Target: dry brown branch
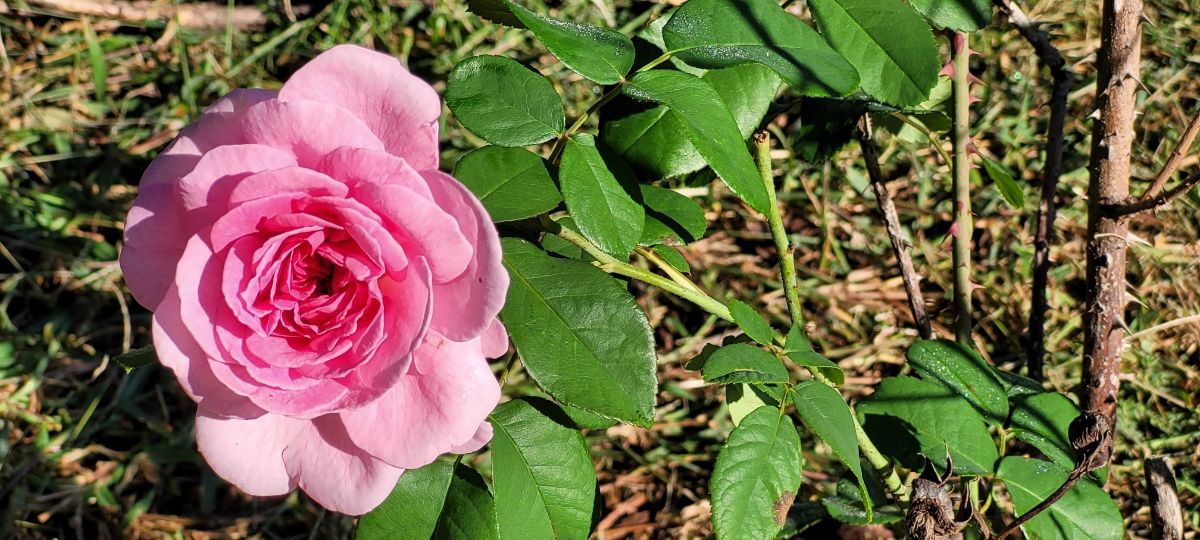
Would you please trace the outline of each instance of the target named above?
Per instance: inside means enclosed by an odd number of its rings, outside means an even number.
[[[1050,266],[1050,245],[1055,236],[1054,225],[1057,209],[1055,198],[1061,173],[1064,142],[1064,129],[1068,98],[1072,83],[1071,74],[1062,55],[1051,42],[1049,35],[1028,18],[1019,5],[1008,0],[994,0],[997,5],[1007,16],[1009,21],[1032,47],[1042,63],[1049,69],[1053,80],[1050,102],[1050,118],[1047,130],[1046,157],[1042,173],[1041,192],[1037,215],[1031,308],[1029,319],[1029,340],[1027,348],[1027,373],[1032,378],[1039,381],[1043,379],[1045,348],[1045,319],[1048,306],[1046,293]]]
[[[1124,203],[1103,205],[1101,209],[1108,217],[1117,218],[1160,207],[1166,204],[1175,198],[1189,191],[1200,184],[1200,172],[1182,181],[1171,189],[1155,197]]]
[[[1200,110],[1191,121],[1162,169],[1142,196],[1141,201],[1155,198],[1179,167],[1185,157],[1189,154],[1191,147],[1200,133]]]
[[[920,276],[915,270],[909,250],[909,244],[904,237],[896,209],[880,169],[878,157],[872,137],[872,130],[869,116],[864,114],[860,120],[857,135],[880,212],[884,220],[887,232],[895,255],[898,261],[909,306],[915,324],[922,339],[931,339],[933,334],[920,287]]]
[[[1157,540],[1183,540],[1183,521],[1182,510],[1177,492],[1175,475],[1168,459],[1162,456],[1153,456],[1146,459],[1144,463],[1144,473],[1151,511],[1152,537]]]
[[[1102,210],[1104,206],[1126,202],[1129,196],[1130,161],[1133,140],[1136,93],[1142,86],[1139,80],[1143,0],[1104,0],[1101,28],[1101,44],[1097,54],[1097,103],[1099,116],[1093,125],[1089,170],[1087,256],[1087,288],[1084,312],[1084,341],[1081,406],[1086,413],[1099,414],[1115,420],[1120,372],[1119,360],[1123,344],[1126,273],[1127,226],[1124,220],[1106,215]]]
[[[183,27],[199,29],[223,29],[229,24],[238,29],[262,27],[267,22],[264,14],[257,8],[241,6],[230,8],[224,5],[212,4],[191,4],[175,5],[145,0],[126,1],[116,0],[25,0],[29,6],[46,10],[51,14],[61,14],[71,16],[85,16],[119,20],[132,23],[165,22],[174,18]],[[8,5],[8,1],[0,0],[0,13],[29,13]]]

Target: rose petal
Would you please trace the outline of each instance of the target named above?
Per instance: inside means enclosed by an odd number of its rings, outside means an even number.
[[[250,418],[262,416],[266,412],[242,396],[233,392],[212,373],[208,356],[192,337],[183,322],[178,290],[172,286],[152,318],[152,332],[156,355],[159,361],[174,373],[184,391],[199,404],[225,416]]]
[[[434,296],[435,302],[432,328],[453,340],[465,341],[480,335],[497,315],[503,306],[509,283],[509,277],[501,262],[502,255],[498,233],[480,202],[460,183],[452,177],[438,171],[422,171],[439,206],[458,220],[460,229],[475,248],[475,255],[461,276],[450,282],[435,284]]]
[[[350,191],[344,184],[316,171],[300,167],[284,167],[251,174],[242,180],[230,191],[228,201],[231,206],[249,201],[285,193],[301,194],[312,197],[330,196],[343,197]]]
[[[335,148],[345,146],[383,150],[383,143],[371,131],[364,122],[340,107],[314,101],[287,101],[271,100],[254,105],[245,111],[241,127],[246,141],[268,145],[288,152],[294,155],[301,166],[312,167]]]
[[[375,508],[390,494],[404,469],[392,467],[353,444],[337,417],[327,416],[311,421],[285,450],[283,456],[289,474],[309,496],[326,508],[350,515],[361,515]]]
[[[500,396],[499,385],[482,353],[478,340],[462,343],[451,341],[431,332],[425,343],[416,351],[412,369],[390,390],[376,401],[358,409],[339,413],[352,440],[371,454],[396,467],[415,468],[428,464],[439,455],[468,444],[475,436],[480,425],[497,404]]]
[[[200,452],[214,472],[246,493],[257,496],[277,496],[290,492],[296,484],[285,465],[283,456],[285,451],[299,435],[311,429],[307,422],[273,414],[266,414],[254,419],[240,419],[230,418],[201,405],[198,411],[195,424],[196,440]]]
[[[418,170],[437,168],[439,156],[437,142],[438,127],[437,119],[441,112],[440,100],[432,87],[407,71],[398,60],[388,55],[352,45],[341,45],[322,53],[293,74],[280,91],[280,101],[309,100],[332,104],[350,111],[352,115],[364,121],[383,142],[387,152],[402,157]]]
[[[340,405],[345,408],[352,409],[360,407],[377,399],[396,385],[398,380],[408,372],[414,357],[412,353],[426,338],[432,313],[432,301],[430,297],[432,289],[431,276],[424,258],[416,257],[400,280],[385,278],[378,281],[384,304],[385,323],[388,333],[371,358],[351,370],[339,380],[354,391]],[[330,368],[345,368],[332,362]]]
[[[239,88],[231,91],[210,106],[193,122],[180,131],[173,142],[150,163],[141,180],[141,188],[156,183],[171,184],[192,170],[203,154],[219,146],[242,143],[240,126],[244,112],[253,105],[275,98],[278,92],[261,89],[245,89]]]
[[[246,177],[255,173],[297,165],[295,157],[286,152],[262,144],[238,144],[217,147],[204,154],[189,173],[180,178],[176,188],[189,225],[188,234],[192,234],[197,229],[210,224],[227,209],[230,192]]]
[[[184,128],[172,143],[152,161],[141,178],[138,195],[126,220],[124,235],[126,249],[121,252],[120,265],[133,297],[142,305],[154,310],[171,284],[171,276],[189,233],[183,227],[183,213],[174,191],[176,181],[194,169],[203,154],[220,145],[241,143],[241,123],[246,110],[256,104],[274,98],[276,92],[257,89],[238,89],[232,91],[209,107],[196,121]]]
[[[187,238],[171,185],[162,183],[143,186],[126,218],[124,233],[124,247],[120,255],[119,264],[130,292],[139,303],[155,311],[172,283],[172,277]]]
[[[402,244],[412,243],[428,259],[435,284],[447,282],[459,276],[466,270],[474,252],[474,248],[453,217],[435,203],[402,186],[390,185],[368,184],[357,187],[354,194],[357,200],[369,207],[390,223],[389,229],[399,235]]]
[[[496,358],[502,356],[508,351],[509,345],[509,341],[506,329],[499,319],[494,319],[481,335],[481,344],[483,353],[486,358]]]
[[[473,437],[468,441],[451,449],[451,453],[458,454],[464,454],[474,452],[480,449],[490,441],[493,435],[493,426],[488,422],[483,422],[479,427]]]
[[[360,148],[341,147],[328,154],[316,165],[315,169],[347,184],[352,188],[365,184],[393,184],[403,186],[432,200],[432,195],[424,178],[403,159],[385,152]]]

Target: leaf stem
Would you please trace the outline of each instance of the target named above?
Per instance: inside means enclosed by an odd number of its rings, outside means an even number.
[[[551,152],[549,161],[554,164],[558,164],[567,140],[582,128],[587,119],[601,108],[619,95],[627,82],[626,78],[611,87],[599,100],[588,107],[582,115],[558,137]],[[635,74],[647,71],[671,58],[671,53],[665,53],[636,70]]]
[[[581,235],[561,225],[544,214],[540,219],[541,223],[546,230],[566,241],[579,247],[597,260],[596,266],[607,273],[620,275],[638,280],[657,287],[693,303],[707,312],[732,323],[734,321],[726,305],[709,296],[693,284],[689,287],[643,269],[618,260],[601,250]]]
[[[782,219],[782,213],[777,197],[770,156],[770,135],[765,129],[755,133],[752,138],[755,150],[755,160],[761,177],[765,186],[768,198],[768,212],[767,217],[780,261],[780,273],[783,284],[786,301],[793,325],[803,325],[803,316],[799,299],[794,256],[794,248],[790,243]]]
[[[954,69],[953,86],[954,111],[953,164],[954,219],[955,227],[953,238],[953,246],[955,326],[957,340],[968,347],[971,343],[972,324],[971,257],[972,224],[969,176],[971,166],[968,151],[970,136],[970,115],[969,58],[968,37],[966,33],[957,32],[953,34],[951,52]]]
[[[674,281],[683,286],[698,292],[702,292],[697,285],[659,255],[651,248],[644,247],[637,247],[636,252],[655,265]]]
[[[876,473],[882,480],[886,489],[902,501],[906,501],[908,497],[908,492],[890,460],[883,455],[863,429],[852,409],[851,416],[855,431],[855,435],[861,452]],[[832,381],[816,370],[810,370],[814,379],[836,389],[837,387]]]

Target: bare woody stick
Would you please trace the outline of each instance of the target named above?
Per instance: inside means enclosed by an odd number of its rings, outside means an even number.
[[[1040,200],[1037,215],[1031,308],[1029,319],[1029,340],[1027,348],[1027,372],[1030,377],[1039,381],[1044,378],[1045,337],[1045,319],[1048,308],[1047,293],[1050,264],[1050,246],[1055,237],[1054,228],[1057,206],[1055,198],[1061,174],[1067,101],[1072,83],[1072,76],[1062,55],[1052,43],[1048,34],[1037,27],[1017,4],[1008,0],[995,0],[996,5],[1007,15],[1009,21],[1032,47],[1040,60],[1050,71],[1053,81],[1049,104],[1050,116],[1047,135],[1045,164],[1042,171]]]
[[[266,16],[257,8],[241,6],[230,8],[224,5],[208,4],[195,4],[173,5],[142,0],[138,1],[106,0],[26,0],[27,5],[62,14],[113,19],[134,23],[161,22],[176,19],[182,27],[205,29],[220,29],[229,24],[238,29],[260,27],[266,24]],[[16,8],[9,8],[4,0],[0,0],[0,14],[11,10],[21,12]]]
[[[1145,193],[1141,197],[1142,201],[1156,198],[1167,182],[1174,174],[1183,160],[1188,154],[1197,137],[1200,133],[1200,111],[1198,111],[1189,124],[1176,147],[1169,157],[1163,168],[1155,178]]]
[[[887,189],[885,180],[879,165],[878,157],[872,136],[872,129],[869,115],[864,114],[860,119],[857,134],[880,213],[884,220],[893,251],[898,260],[909,306],[915,325],[922,339],[931,339],[933,335],[919,283],[921,278],[914,267],[909,249],[910,245],[904,237],[895,205]]]
[[[1087,288],[1084,312],[1084,343],[1081,403],[1083,411],[1106,416],[1114,426],[1124,328],[1126,249],[1127,225],[1122,217],[1113,217],[1102,210],[1104,206],[1124,203],[1129,196],[1130,161],[1134,132],[1135,97],[1139,88],[1141,21],[1143,13],[1143,0],[1104,0],[1101,28],[1101,43],[1097,55],[1097,106],[1099,115],[1093,126],[1088,197]]]
[[[1183,521],[1182,510],[1177,492],[1175,475],[1168,459],[1162,456],[1151,456],[1144,461],[1144,473],[1151,511],[1152,538],[1163,540],[1183,540]]]

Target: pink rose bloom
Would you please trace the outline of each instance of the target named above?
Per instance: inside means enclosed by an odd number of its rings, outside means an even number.
[[[295,73],[279,91],[235,89],[210,107],[149,165],[127,220],[121,266],[133,297],[153,311],[153,339],[159,360],[174,372],[185,391],[197,402],[196,437],[200,452],[219,475],[253,496],[283,495],[298,486],[323,506],[347,514],[364,514],[386,498],[404,469],[424,466],[443,453],[476,451],[491,438],[491,427],[485,420],[500,398],[499,386],[485,359],[503,354],[508,341],[497,319],[509,281],[502,266],[498,235],[479,201],[455,179],[438,171],[437,121],[441,108],[437,93],[390,56],[353,46],[338,46],[322,54]]]

